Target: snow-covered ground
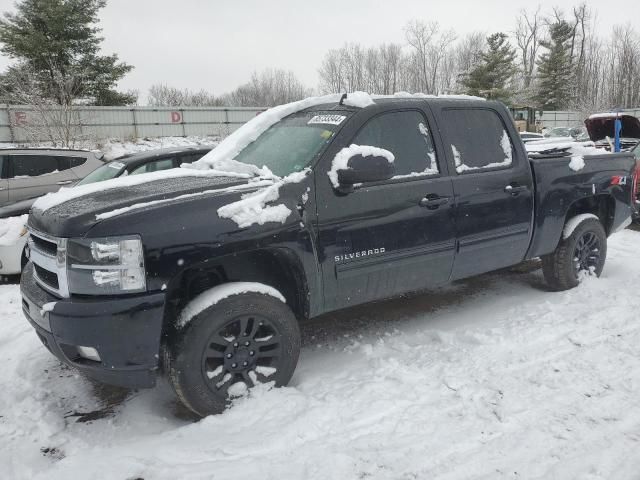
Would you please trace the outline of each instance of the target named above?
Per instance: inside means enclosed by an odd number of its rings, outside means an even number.
[[[290,388],[255,390],[224,414],[194,422],[179,408],[166,383],[154,390],[129,393],[95,386],[61,365],[47,352],[21,314],[18,286],[0,286],[0,469],[0,477],[10,479],[268,479],[585,479],[640,479],[640,307],[640,233],[628,230],[611,237],[608,261],[602,279],[588,279],[576,290],[562,293],[546,292],[539,271],[520,269],[481,276],[435,292],[325,316],[303,325],[303,348],[300,363]]]

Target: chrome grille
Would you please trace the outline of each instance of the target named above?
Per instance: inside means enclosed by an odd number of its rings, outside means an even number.
[[[30,252],[29,256],[34,265],[34,277],[37,283],[45,290],[59,297],[69,297],[66,267],[66,250],[67,240],[63,238],[58,238],[50,236],[34,230],[30,229],[29,248]]]

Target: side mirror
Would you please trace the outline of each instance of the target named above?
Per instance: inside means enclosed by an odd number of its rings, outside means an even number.
[[[387,180],[393,177],[395,173],[395,169],[391,152],[375,148],[374,154],[368,155],[366,150],[361,153],[356,153],[348,157],[346,164],[346,168],[339,166],[336,171],[337,177],[337,185],[333,185],[343,190],[348,190],[352,188],[354,184],[383,181]],[[341,153],[339,154],[346,154],[350,152]],[[374,147],[364,147],[365,149]],[[345,162],[341,162],[343,166]]]

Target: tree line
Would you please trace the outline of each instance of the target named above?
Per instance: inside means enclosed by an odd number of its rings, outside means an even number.
[[[365,91],[386,94],[404,91],[432,94],[463,93],[501,100],[511,105],[534,106],[542,109],[592,111],[640,106],[640,34],[631,24],[617,26],[605,36],[598,35],[596,12],[583,2],[566,12],[556,8],[544,12],[540,6],[534,10],[522,10],[514,21],[513,30],[503,32],[473,32],[462,35],[435,22],[411,21],[404,28],[402,42],[366,46],[354,42],[329,50],[319,62],[317,89],[304,85],[291,70],[271,69],[254,73],[248,81],[229,93],[217,96],[205,90],[192,91],[163,84],[153,85],[145,95],[148,104],[154,106],[241,106],[266,107],[299,99],[314,93]],[[63,110],[79,104],[96,105],[129,105],[138,103],[138,91],[117,91],[116,85],[133,67],[119,60],[118,55],[102,55],[98,14],[107,0],[20,0],[14,13],[5,13],[0,19],[0,51],[15,62],[0,76],[0,96],[4,102],[38,105],[44,110],[55,104]]]

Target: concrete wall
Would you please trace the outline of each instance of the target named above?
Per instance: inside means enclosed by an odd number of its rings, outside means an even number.
[[[80,135],[87,138],[103,139],[108,138],[130,138],[172,136],[202,136],[226,134],[234,130],[265,109],[234,107],[194,107],[180,108],[128,107],[78,107]],[[47,138],[34,138],[34,130],[41,131],[27,126],[38,122],[38,115],[28,106],[6,106],[0,106],[0,142],[14,142],[47,141]]]
[[[550,128],[566,126],[572,127],[577,126],[584,126],[585,114],[569,111],[544,111],[541,117],[543,126]],[[640,109],[631,109],[622,111],[636,117],[640,117]]]

